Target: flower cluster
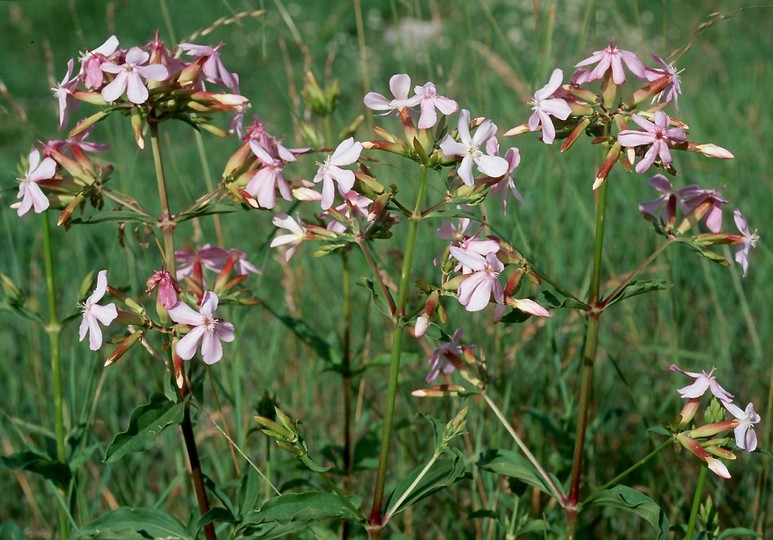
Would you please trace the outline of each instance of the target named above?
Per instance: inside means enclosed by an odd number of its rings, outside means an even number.
[[[716,437],[720,434],[732,430],[736,447],[746,452],[754,452],[757,447],[757,437],[754,426],[762,420],[751,402],[743,410],[733,403],[734,396],[726,390],[717,382],[714,369],[708,372],[692,372],[686,371],[673,364],[668,368],[693,378],[694,382],[677,390],[680,396],[688,400],[681,412],[676,423],[678,429],[683,430],[691,424],[697,412],[701,398],[708,391],[733,419],[723,419],[721,409],[709,407],[706,412],[707,424],[683,431],[675,432],[675,438],[680,444],[706,463],[710,470],[722,478],[730,478],[730,473],[722,460],[734,460],[736,457],[728,447],[732,444],[731,439]]]

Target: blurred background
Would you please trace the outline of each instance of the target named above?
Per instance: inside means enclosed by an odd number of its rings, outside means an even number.
[[[724,268],[677,247],[663,254],[643,277],[669,279],[674,288],[617,305],[605,320],[589,449],[589,486],[602,483],[645,454],[655,441],[645,428],[672,421],[682,404],[674,389],[687,381],[665,370],[672,362],[694,371],[716,367],[723,386],[761,411],[760,446],[769,450],[773,332],[770,233],[773,229],[770,90],[773,86],[773,10],[736,1],[626,2],[496,0],[256,1],[44,1],[0,2],[0,214],[0,269],[27,294],[29,309],[46,311],[40,218],[31,213],[20,219],[9,207],[16,199],[19,163],[36,141],[63,138],[51,89],[65,74],[67,61],[117,35],[123,48],[148,43],[157,30],[170,47],[212,27],[196,44],[224,44],[220,55],[269,131],[290,146],[309,146],[302,128],[323,129],[301,97],[305,72],[312,71],[322,86],[338,80],[342,95],[331,121],[334,135],[365,114],[356,139],[373,139],[362,97],[370,89],[387,94],[390,75],[407,72],[416,85],[430,80],[474,115],[492,118],[501,133],[529,119],[528,100],[558,66],[568,77],[576,63],[613,41],[651,64],[650,51],[662,57],[691,45],[678,61],[683,89],[680,118],[690,126],[690,140],[715,143],[735,153],[731,162],[678,152],[673,160],[681,175],[673,183],[719,189],[728,201],[723,230],[735,233],[731,210],[739,207],[762,239],[751,255],[749,276],[742,280],[739,266]],[[114,506],[161,506],[187,519],[191,495],[175,431],[168,430],[150,454],[131,456],[116,464],[103,464],[104,446],[125,427],[132,409],[165,384],[164,368],[138,348],[105,371],[102,357],[77,340],[77,321],[63,332],[68,424],[73,434],[86,428],[91,452],[82,462],[79,518],[84,523]],[[206,409],[231,428],[234,440],[259,462],[266,460],[265,438],[252,432],[254,408],[267,393],[302,421],[312,452],[334,461],[341,434],[338,376],[266,309],[233,307],[226,312],[237,328],[238,340],[226,349],[226,358],[208,372]],[[531,320],[521,325],[491,326],[489,313],[471,316],[449,301],[449,331],[464,325],[466,340],[485,349],[500,398],[519,429],[561,479],[568,475],[573,437],[573,406],[584,321],[569,311],[557,311],[548,322]],[[582,140],[564,155],[529,134],[499,141],[503,149],[517,145],[523,158],[515,179],[526,204],[512,202],[506,218],[495,201],[485,201],[493,225],[536,264],[580,292],[587,288],[593,232],[593,180],[602,156]],[[312,258],[303,250],[286,266],[267,245],[274,233],[271,211],[238,212],[222,217],[224,246],[241,249],[264,273],[246,283],[274,312],[301,318],[333,344],[340,334],[340,260]],[[52,416],[48,351],[41,327],[0,310],[0,444],[3,454],[51,444]],[[137,295],[160,260],[146,231],[125,229],[121,246],[117,225],[54,230],[61,312],[77,311],[78,291],[89,272],[109,267],[111,283]],[[656,197],[642,176],[617,169],[612,173],[604,277],[608,288],[652,251],[660,240],[639,215],[636,203]],[[366,291],[355,286],[358,301],[353,343],[359,364],[369,366],[358,385],[357,436],[361,443],[358,467],[373,467],[386,368],[380,365],[388,343],[383,315],[373,309]],[[187,204],[202,192],[208,175],[216,182],[238,141],[205,134],[202,154],[188,125],[165,127],[166,164],[175,205]],[[734,479],[710,485],[724,527],[765,525],[769,508],[765,488],[770,455],[741,456],[730,468]],[[448,420],[459,407],[448,401],[416,401],[408,392],[423,385],[429,345],[413,342],[403,366],[399,443],[403,471],[412,469],[429,450],[427,428],[413,418],[416,411]],[[114,115],[96,127],[90,139],[113,145],[103,157],[114,164],[113,187],[136,194],[152,208],[155,190],[151,156],[135,146],[127,120]],[[37,477],[0,467],[0,504],[0,521],[18,524],[29,537],[48,537],[56,522],[50,503],[51,491]],[[660,503],[674,522],[687,521],[698,462],[669,450],[630,480]],[[484,507],[468,487],[425,504],[426,514],[404,516],[406,531],[429,527],[431,537],[470,538],[481,532],[457,514]],[[235,477],[226,442],[204,417],[198,427],[205,469],[220,482]],[[464,443],[471,459],[484,448],[511,443],[479,412]],[[413,170],[401,163],[370,154],[378,178],[410,192]],[[635,518],[587,513],[589,533],[647,531]],[[424,245],[415,278],[438,281],[431,260],[444,249],[429,225],[420,232]],[[211,219],[179,227],[178,242],[191,246],[216,242]],[[481,480],[507,509],[514,503],[508,487],[489,475]],[[399,253],[380,248],[388,271],[399,269]],[[312,178],[316,166],[311,158],[293,170],[297,177]],[[276,457],[278,470],[291,477],[295,463]],[[365,273],[365,265],[355,257],[355,277]],[[236,15],[262,9],[260,17]]]

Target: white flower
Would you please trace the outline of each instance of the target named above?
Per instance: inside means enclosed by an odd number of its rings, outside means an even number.
[[[206,291],[202,299],[198,313],[182,301],[178,301],[168,312],[171,319],[180,324],[186,324],[192,327],[188,334],[183,337],[175,346],[175,352],[184,360],[190,360],[195,354],[200,340],[202,358],[206,364],[214,364],[222,358],[222,348],[221,341],[230,342],[234,341],[234,328],[232,324],[213,317],[218,305],[218,297],[213,291]]]
[[[84,311],[83,315],[83,319],[79,329],[79,340],[82,342],[88,332],[89,336],[90,349],[94,351],[98,350],[102,344],[102,332],[98,323],[108,326],[114,321],[118,314],[115,304],[101,305],[96,303],[103,298],[107,288],[107,270],[103,270],[98,273],[96,288],[81,306]]]
[[[722,402],[725,408],[739,421],[739,425],[734,429],[734,433],[737,446],[747,452],[753,452],[757,447],[757,437],[754,428],[754,424],[759,423],[761,419],[760,415],[755,412],[752,402],[748,404],[745,410],[741,410],[738,406],[730,402]]]
[[[490,120],[484,120],[476,130],[475,135],[471,137],[469,129],[470,113],[467,109],[463,109],[460,114],[458,124],[458,131],[460,142],[455,141],[448,133],[440,143],[440,147],[445,156],[463,156],[457,173],[466,185],[472,186],[474,182],[472,167],[474,163],[480,172],[492,178],[498,178],[506,174],[509,166],[508,162],[502,157],[484,154],[480,147],[485,147],[488,140],[496,135],[497,126]]]

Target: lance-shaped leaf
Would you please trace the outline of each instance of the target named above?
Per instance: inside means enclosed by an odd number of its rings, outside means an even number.
[[[144,451],[154,445],[159,434],[169,426],[176,425],[182,421],[187,398],[178,403],[168,400],[163,394],[153,393],[149,403],[142,405],[134,410],[130,417],[129,425],[126,431],[118,434],[109,445],[106,451],[105,462],[111,463],[116,461],[125,455],[132,452]]]
[[[6,456],[0,456],[0,463],[4,466],[10,469],[23,470],[40,475],[49,480],[62,489],[67,490],[72,477],[72,473],[68,465],[52,459],[47,456],[30,451],[26,451]]]
[[[93,521],[76,531],[72,536],[74,540],[97,539],[125,539],[172,538],[185,540],[194,538],[183,524],[175,518],[162,510],[154,508],[136,508],[122,507],[103,514]]]
[[[669,531],[669,521],[665,512],[656,505],[652,499],[642,493],[627,486],[618,485],[611,488],[600,491],[592,495],[588,500],[583,503],[582,507],[595,506],[606,506],[631,511],[646,520],[657,532],[656,539],[661,540],[667,540]]]
[[[673,284],[667,280],[656,279],[652,280],[635,280],[629,283],[619,290],[614,290],[611,295],[603,300],[602,304],[606,307],[625,299],[641,294],[653,291],[664,290],[671,288]]]

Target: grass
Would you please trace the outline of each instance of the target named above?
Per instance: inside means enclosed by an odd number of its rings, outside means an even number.
[[[576,62],[612,39],[645,57],[651,49],[663,56],[687,43],[718,2],[603,3],[388,1],[362,4],[366,49],[360,49],[352,2],[185,2],[136,1],[132,2],[10,2],[0,4],[0,41],[6,49],[0,74],[8,92],[0,97],[0,168],[7,179],[0,194],[1,270],[28,293],[31,309],[45,302],[39,223],[31,214],[20,220],[8,207],[15,198],[16,165],[36,139],[57,138],[55,101],[48,90],[61,76],[67,60],[116,32],[122,44],[147,42],[158,27],[166,40],[179,39],[241,10],[266,9],[265,16],[218,28],[201,43],[227,42],[222,52],[229,68],[240,74],[242,91],[272,132],[301,147],[300,126],[314,121],[299,97],[304,70],[311,69],[322,83],[339,79],[342,103],[333,118],[334,134],[363,113],[361,98],[366,88],[384,92],[391,73],[408,72],[417,84],[429,79],[475,114],[491,117],[503,131],[528,119],[527,99],[557,65],[569,73]],[[643,296],[617,306],[603,322],[602,353],[596,376],[586,486],[598,486],[644,455],[657,442],[644,428],[669,422],[681,405],[673,388],[684,382],[665,370],[671,362],[696,370],[717,367],[724,385],[770,417],[771,287],[766,278],[773,270],[767,235],[770,229],[772,131],[767,94],[773,82],[771,10],[757,7],[734,13],[744,2],[721,2],[723,13],[733,15],[709,26],[680,61],[684,93],[680,104],[694,139],[728,147],[737,158],[729,163],[681,153],[674,157],[684,182],[719,188],[762,234],[747,277],[696,258],[685,249],[670,249],[646,277],[662,277],[675,284],[670,291]],[[109,369],[77,339],[73,323],[63,333],[67,422],[73,433],[88,428],[77,509],[80,524],[117,505],[162,507],[187,520],[193,499],[175,431],[167,431],[150,453],[133,455],[114,465],[101,462],[106,444],[126,426],[131,410],[169,382],[159,364],[138,349]],[[301,420],[314,457],[330,458],[342,440],[338,377],[264,309],[232,308],[227,314],[240,336],[207,378],[205,407],[255,461],[270,468],[273,479],[311,481],[278,451],[269,460],[263,435],[256,433],[252,414],[266,392]],[[467,338],[487,352],[498,400],[537,454],[562,479],[569,475],[583,321],[568,311],[556,311],[548,323],[491,327],[485,315],[471,317],[449,302],[449,329],[464,325]],[[526,202],[502,218],[494,202],[487,202],[491,223],[544,269],[582,292],[587,287],[593,236],[593,200],[590,189],[600,157],[574,149],[560,156],[530,135],[511,140],[524,156],[516,179]],[[228,215],[223,219],[225,244],[245,250],[264,273],[250,285],[277,312],[301,318],[333,344],[340,338],[340,260],[311,258],[306,246],[286,269],[266,246],[274,231],[268,211]],[[3,453],[50,445],[53,426],[47,346],[41,328],[0,311],[0,345],[5,367],[0,382],[0,441]],[[124,248],[118,245],[116,227],[54,230],[62,312],[75,308],[81,283],[88,273],[110,264],[111,280],[136,294],[159,261],[140,231],[126,230]],[[500,479],[472,468],[472,481],[435,497],[398,520],[405,534],[452,538],[501,537],[503,529],[489,520],[462,519],[457,510],[494,509],[508,517],[516,499],[523,513],[533,502],[530,492],[517,498]],[[381,414],[386,369],[379,364],[390,345],[383,318],[360,287],[355,287],[353,343],[357,361],[370,366],[359,382],[355,433],[362,442],[361,466],[372,467]],[[642,177],[615,171],[610,179],[610,215],[603,275],[610,284],[644,258],[658,242],[634,204],[652,197]],[[449,420],[457,410],[456,402],[411,399],[407,390],[422,386],[427,350],[413,341],[402,371],[394,481],[431,453],[429,427],[413,416],[418,412]],[[771,527],[769,502],[751,505],[761,472],[769,470],[768,454],[738,458],[730,482],[710,479],[708,491],[718,507],[721,527]],[[627,481],[650,494],[676,523],[686,523],[698,468],[695,459],[669,450]],[[18,523],[30,537],[48,537],[56,526],[52,488],[34,476],[0,468],[0,485],[9,495],[0,506],[0,521]],[[152,201],[155,190],[149,153],[137,151],[125,120],[113,118],[99,127],[93,138],[111,141],[115,185],[127,190],[147,183],[140,196]],[[178,126],[163,133],[177,206],[197,194],[205,176],[190,128]],[[200,415],[197,426],[205,469],[223,489],[236,490],[234,465],[225,439]],[[637,517],[591,510],[580,517],[589,536],[647,537],[649,530]],[[482,408],[473,409],[462,448],[470,460],[485,448],[512,445]],[[421,231],[417,278],[434,280],[431,261],[443,248],[428,227]],[[209,174],[217,180],[234,143],[205,136]],[[398,162],[373,163],[382,180],[409,192],[412,172]],[[202,219],[200,232],[189,224],[178,233],[202,243],[214,240],[212,222]],[[433,38],[411,44],[409,20],[424,21]],[[400,261],[393,252],[381,250],[379,259],[394,277]],[[760,424],[760,447],[769,449],[771,430]],[[355,277],[365,273],[364,265],[353,257]],[[294,171],[309,179],[313,162]],[[360,141],[371,137],[365,124],[356,132]],[[353,490],[368,499],[368,483]],[[362,53],[367,56],[367,81],[363,76]],[[222,406],[212,401],[215,387]]]

